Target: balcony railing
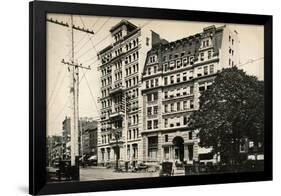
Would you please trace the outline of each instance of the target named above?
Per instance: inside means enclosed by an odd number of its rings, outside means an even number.
[[[111,113],[109,117],[112,118],[120,118],[118,117],[122,118],[124,116],[124,112],[122,111],[117,111],[119,112],[115,112]]]
[[[115,138],[114,137],[110,139],[109,140],[109,144],[116,144],[117,142]],[[118,143],[120,143],[124,142],[124,138],[122,137],[118,139]]]
[[[122,92],[126,89],[125,88],[124,86],[118,86],[120,87],[116,87],[114,88],[109,91],[109,94],[113,94],[117,93]]]

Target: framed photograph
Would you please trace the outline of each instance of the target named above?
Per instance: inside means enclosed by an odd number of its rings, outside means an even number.
[[[272,16],[262,15],[226,13],[101,5],[32,1],[30,5],[30,185],[30,194],[54,194],[133,189],[195,185],[272,180]]]

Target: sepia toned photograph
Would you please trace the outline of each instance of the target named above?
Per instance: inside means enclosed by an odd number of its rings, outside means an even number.
[[[47,101],[46,105],[47,117],[46,122],[47,128],[46,141],[47,183],[54,183],[70,181],[90,181],[181,176],[187,176],[264,171],[264,107],[264,25],[199,22],[192,21],[79,15],[47,13],[46,18],[46,41]]]

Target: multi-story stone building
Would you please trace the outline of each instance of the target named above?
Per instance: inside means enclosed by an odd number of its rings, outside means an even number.
[[[86,117],[82,117],[80,118],[79,119],[79,124],[78,129],[79,127],[79,138],[78,143],[79,151],[79,155],[80,157],[83,153],[83,156],[87,155],[88,156],[97,154],[97,140],[98,140],[97,136],[97,132],[98,122],[94,120],[91,118]],[[63,155],[63,159],[70,159],[70,136],[71,128],[70,123],[71,119],[69,117],[65,117],[65,118],[62,123],[63,133],[62,131],[63,151],[64,149]]]
[[[112,44],[100,51],[97,55],[101,61],[101,65],[99,68],[101,75],[101,97],[99,101],[101,105],[101,118],[98,133],[98,163],[100,164],[116,162],[116,158],[121,161],[129,161],[133,162],[138,160],[142,160],[142,144],[141,140],[142,116],[141,107],[142,100],[140,94],[140,90],[141,84],[140,80],[147,52],[152,46],[161,40],[158,34],[146,29],[138,27],[126,20],[122,20],[110,29],[112,37]]]
[[[81,151],[81,154],[83,154],[83,156],[88,157],[88,158],[93,155],[97,155],[97,121],[94,121],[90,119],[84,118],[82,119],[84,120],[80,119],[81,132],[82,134],[81,140],[82,139],[80,147]]]
[[[60,160],[63,159],[63,140],[62,136],[58,136],[54,135],[52,136],[48,136],[47,139],[47,151],[48,155],[47,160],[47,164],[48,166],[52,166],[56,163],[55,162]]]
[[[199,97],[201,92],[208,88],[212,83],[217,73],[224,68],[237,65],[239,64],[239,54],[238,47],[239,43],[237,31],[232,31],[228,26],[214,27],[216,26],[210,26],[205,28],[199,33],[176,41],[164,44],[157,44],[148,52],[142,77],[143,115],[142,121],[143,129],[142,134],[143,160],[146,162],[159,162],[164,160],[177,161],[184,161],[188,163],[192,163],[198,160],[198,155],[203,149],[199,148],[197,134],[198,132],[189,130],[188,123],[188,118],[191,113],[199,108]]]

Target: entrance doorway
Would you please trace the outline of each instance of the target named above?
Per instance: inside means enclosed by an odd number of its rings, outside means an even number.
[[[182,137],[178,136],[177,136],[173,139],[174,151],[175,155],[175,159],[179,159],[181,161],[185,160],[184,159],[184,141]]]

